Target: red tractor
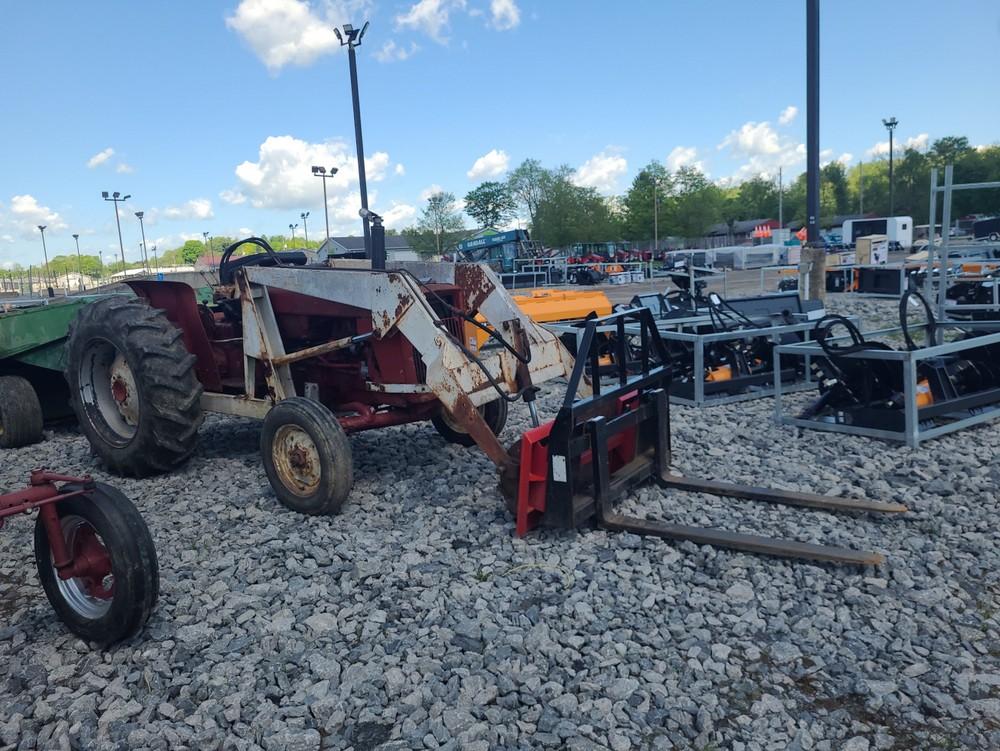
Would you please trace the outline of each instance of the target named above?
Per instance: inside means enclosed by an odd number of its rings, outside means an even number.
[[[338,513],[354,484],[349,433],[426,420],[446,439],[464,445],[477,444],[501,470],[501,483],[521,533],[536,525],[576,526],[592,518],[613,527],[776,554],[872,563],[878,555],[778,541],[708,530],[669,528],[610,514],[610,504],[638,482],[678,483],[667,474],[669,442],[665,389],[670,380],[668,363],[648,309],[630,311],[590,322],[576,361],[555,335],[526,316],[487,266],[468,263],[309,262],[302,252],[275,253],[263,239],[249,238],[225,249],[212,304],[198,304],[191,287],[175,282],[130,281],[135,298],[120,297],[99,301],[83,309],[69,332],[67,377],[74,409],[95,453],[114,471],[139,476],[172,470],[192,454],[203,410],[262,419],[261,448],[264,467],[277,497],[289,508],[308,514]],[[534,429],[508,451],[497,438],[504,425],[509,402],[525,401],[537,426],[534,401],[539,384],[556,378],[569,380],[570,389],[556,419]],[[616,331],[617,342],[636,341],[618,359],[617,386],[602,393],[593,327]],[[758,497],[774,502],[838,509],[837,499],[708,484],[697,487],[704,492]],[[850,501],[849,509],[899,511],[901,507]],[[472,325],[490,333],[488,343],[479,351]],[[264,252],[235,258],[237,247],[250,243]],[[381,235],[379,219],[374,216],[373,238]]]

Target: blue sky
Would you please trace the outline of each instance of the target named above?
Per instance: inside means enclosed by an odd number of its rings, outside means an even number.
[[[322,185],[308,171],[316,163],[342,168],[330,187],[331,230],[336,234],[360,231],[347,59],[331,33],[335,23],[372,21],[358,54],[371,205],[398,228],[413,223],[428,191],[437,185],[461,196],[483,179],[500,179],[526,156],[577,169],[575,179],[609,194],[621,192],[648,160],[701,165],[713,179],[728,181],[783,168],[789,178],[804,169],[804,1],[741,2],[550,0],[245,0],[157,3],[5,2],[0,5],[3,27],[0,138],[0,264],[40,262],[41,245],[35,225],[46,224],[50,256],[69,250],[78,231],[84,252],[118,253],[113,209],[99,197],[103,189],[133,194],[121,221],[128,260],[138,259],[139,228],[132,212],[145,210],[147,241],[163,250],[208,230],[212,235],[285,232],[308,209],[311,238],[323,234]],[[881,117],[898,117],[897,142],[921,146],[942,135],[966,134],[974,145],[1000,141],[1000,5],[995,0],[827,1],[822,4],[822,143],[825,161],[879,158],[887,152]]]

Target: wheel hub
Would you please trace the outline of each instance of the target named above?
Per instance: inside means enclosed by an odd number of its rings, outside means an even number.
[[[63,573],[69,578],[62,578],[56,570],[57,585],[64,599],[75,612],[88,619],[100,618],[109,610],[115,589],[110,556],[102,541],[92,526],[80,516],[71,515],[61,518],[61,529],[73,562],[69,570]]]
[[[137,399],[135,398],[136,388],[133,374],[124,357],[121,353],[117,353],[109,371],[111,395],[118,410],[122,417],[129,426],[137,426],[139,414]]]
[[[295,425],[284,425],[277,429],[273,443],[272,456],[277,473],[283,485],[295,494],[305,497],[313,494],[319,486],[321,478],[321,460],[315,444],[307,432]]]

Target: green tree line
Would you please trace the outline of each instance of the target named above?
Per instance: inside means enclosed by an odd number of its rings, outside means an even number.
[[[673,172],[654,160],[641,169],[623,195],[607,197],[592,188],[575,185],[571,167],[545,168],[537,159],[527,159],[511,172],[505,182],[484,182],[464,196],[464,211],[480,227],[504,226],[518,216],[527,219],[533,239],[551,247],[564,247],[574,243],[619,240],[649,242],[654,236],[654,224],[659,238],[695,239],[705,235],[711,226],[749,219],[779,218],[779,189],[776,179],[760,175],[729,186],[714,182],[695,167],[685,166]],[[1000,181],[1000,145],[973,148],[966,137],[950,136],[936,140],[926,151],[908,148],[894,155],[894,214],[912,216],[916,224],[928,224],[930,171],[953,163],[956,182]],[[890,197],[887,158],[846,166],[839,162],[828,163],[821,169],[820,218],[860,213],[888,216]],[[403,231],[414,248],[425,253],[442,252],[467,234],[457,198],[453,193],[441,192],[431,196],[416,225]],[[1000,189],[955,192],[952,216],[1000,213]],[[780,197],[785,225],[806,221],[806,177],[804,173],[784,186]]]

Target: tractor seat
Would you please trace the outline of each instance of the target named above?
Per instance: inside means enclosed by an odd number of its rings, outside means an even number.
[[[276,265],[275,255],[279,258],[282,265],[304,266],[308,263],[308,256],[303,251],[280,251],[272,255],[268,253],[261,253],[230,259],[220,264],[219,277],[221,284],[233,284],[235,277],[235,273],[238,269],[249,266],[271,267]]]

